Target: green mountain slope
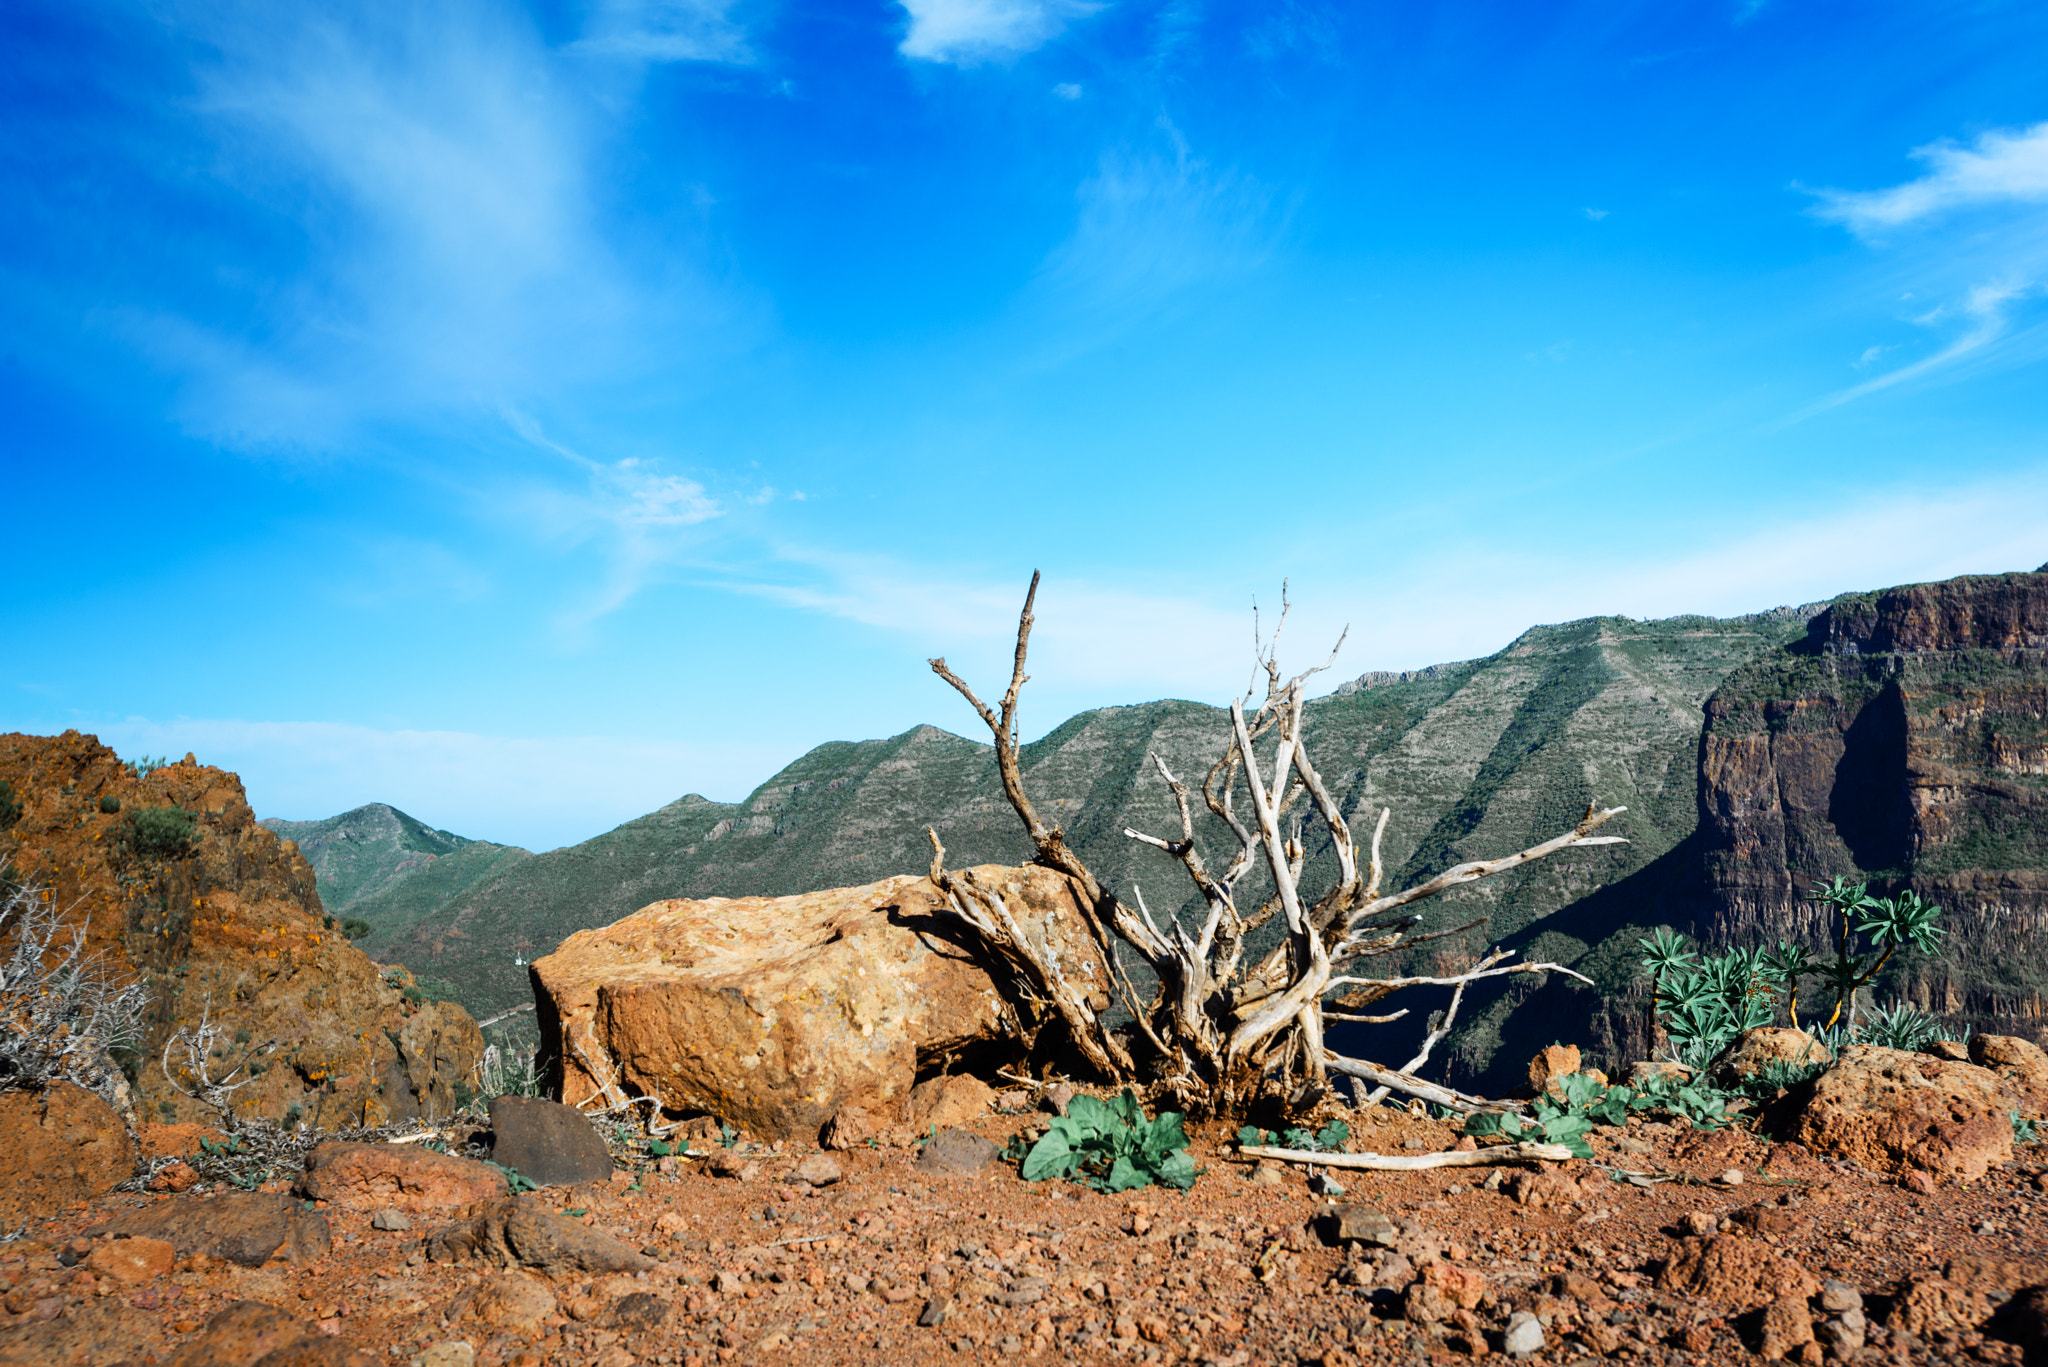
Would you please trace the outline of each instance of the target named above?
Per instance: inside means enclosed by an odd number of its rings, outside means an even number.
[[[466,838],[429,827],[387,804],[372,803],[326,820],[297,822],[268,818],[259,824],[296,843],[314,869],[323,907],[330,916],[359,918],[372,924],[372,933],[356,943],[374,958],[390,960],[390,944],[414,925],[506,867],[533,857],[525,849]]]
[[[1357,827],[1366,827],[1382,805],[1394,808],[1386,843],[1391,882],[1410,883],[1460,860],[1508,853],[1572,825],[1590,799],[1631,808],[1613,827],[1632,844],[1575,853],[1452,895],[1430,912],[1438,922],[1492,912],[1485,934],[1434,943],[1418,967],[1505,942],[1560,961],[1602,964],[1608,995],[1621,991],[1634,966],[1609,943],[1628,926],[1670,919],[1654,889],[1696,827],[1695,766],[1704,699],[1732,669],[1800,634],[1812,609],[1784,609],[1739,619],[1591,620],[1534,628],[1495,656],[1396,676],[1369,675],[1312,704],[1310,739],[1320,767]],[[1000,792],[989,746],[922,726],[890,739],[818,746],[735,805],[691,796],[576,847],[516,860],[380,941],[383,953],[451,992],[482,1019],[529,1000],[524,960],[550,951],[567,933],[612,921],[658,898],[787,893],[867,881],[928,866],[927,823],[939,830],[953,864],[1023,860],[1031,851]],[[1157,753],[1185,778],[1197,779],[1223,750],[1228,713],[1202,704],[1172,700],[1082,713],[1025,749],[1026,781],[1046,812],[1112,887],[1141,890],[1156,912],[1176,907],[1188,892],[1177,865],[1121,834],[1126,826],[1169,834],[1177,821],[1148,756]],[[1579,988],[1578,994],[1521,990],[1474,1000],[1454,1065],[1462,1077],[1482,1076],[1501,1059],[1525,1059],[1555,1021],[1596,1017],[1607,997]],[[1649,902],[1624,906],[1595,894],[1624,885],[1648,891]],[[1621,1048],[1627,1025],[1595,1022],[1594,1034]],[[1328,859],[1327,839],[1309,831],[1312,861]],[[1398,1039],[1373,1045],[1375,1057],[1399,1051]]]

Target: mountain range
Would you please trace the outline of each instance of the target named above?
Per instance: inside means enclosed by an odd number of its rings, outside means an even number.
[[[1608,944],[1624,926],[1557,931],[1597,890],[1633,879],[1694,837],[1698,824],[1696,764],[1707,696],[1736,669],[1801,637],[1821,604],[1726,619],[1688,616],[1650,622],[1609,616],[1530,629],[1494,656],[1397,674],[1368,673],[1310,704],[1307,736],[1322,773],[1355,823],[1392,807],[1386,842],[1390,885],[1418,881],[1459,860],[1505,854],[1570,827],[1591,800],[1630,808],[1611,828],[1630,844],[1569,854],[1450,895],[1431,908],[1433,922],[1492,914],[1482,933],[1437,943],[1428,962],[1450,963],[1487,941],[1522,945],[1558,962],[1598,961],[1608,988],[1623,990],[1634,964]],[[524,964],[578,929],[605,924],[659,898],[793,893],[923,870],[930,857],[924,826],[937,828],[955,865],[1027,859],[1032,850],[1000,792],[990,746],[923,725],[888,739],[822,744],[733,804],[690,795],[584,843],[540,855],[439,832],[379,804],[321,822],[265,824],[299,842],[335,912],[371,922],[362,946],[376,958],[404,963],[427,989],[460,1001],[484,1021],[531,1001]],[[1179,904],[1188,893],[1178,867],[1122,830],[1172,830],[1170,797],[1147,757],[1156,754],[1185,777],[1203,774],[1223,749],[1229,714],[1205,703],[1168,700],[1078,714],[1023,750],[1026,781],[1045,811],[1111,886],[1140,888],[1156,910]],[[1530,991],[1477,1001],[1453,1063],[1460,1076],[1485,1075],[1505,1038],[1569,1027],[1595,1013],[1585,1001],[1540,1004],[1532,1023],[1514,1021]],[[1639,928],[1691,917],[1647,884],[1650,896],[1621,920]],[[1639,1041],[1643,1028],[1601,1023],[1609,1052]],[[1410,1033],[1395,1028],[1374,1054],[1399,1053]],[[1200,834],[1217,849],[1218,829],[1204,815]],[[1328,848],[1311,849],[1310,885]]]

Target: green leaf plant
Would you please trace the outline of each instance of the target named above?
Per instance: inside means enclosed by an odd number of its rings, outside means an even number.
[[[1192,1186],[1197,1175],[1180,1113],[1164,1112],[1148,1120],[1134,1093],[1128,1088],[1108,1102],[1084,1094],[1074,1097],[1065,1116],[1053,1118],[1046,1133],[1024,1155],[1021,1174],[1027,1182],[1069,1177],[1102,1192],[1120,1192],[1157,1184],[1184,1190]]]
[[[1510,1140],[1561,1144],[1577,1157],[1589,1160],[1593,1155],[1585,1136],[1596,1126],[1622,1126],[1632,1114],[1662,1112],[1686,1117],[1696,1128],[1713,1129],[1726,1124],[1725,1099],[1721,1093],[1667,1076],[1654,1077],[1641,1087],[1607,1086],[1588,1074],[1572,1073],[1553,1080],[1553,1088],[1535,1098],[1530,1119],[1506,1112],[1480,1112],[1468,1116],[1463,1133],[1476,1137],[1499,1136]]]
[[[1350,1128],[1344,1120],[1334,1120],[1314,1133],[1298,1127],[1286,1129],[1278,1134],[1251,1126],[1243,1126],[1239,1132],[1239,1143],[1246,1146],[1273,1146],[1311,1152],[1339,1152],[1350,1137]]]
[[[1856,994],[1873,984],[1903,946],[1929,952],[1941,937],[1940,908],[1907,889],[1889,898],[1870,897],[1866,885],[1839,877],[1815,884],[1808,899],[1833,909],[1834,957],[1820,958],[1803,945],[1781,940],[1774,949],[1739,947],[1721,956],[1703,956],[1667,927],[1638,942],[1644,952],[1641,962],[1652,978],[1655,1007],[1675,1061],[1697,1073],[1741,1034],[1774,1023],[1782,1003],[1793,1028],[1807,1030],[1834,1049],[1851,1037],[1915,1050],[1940,1035],[1934,1018],[1906,1007],[1878,1013],[1867,1030],[1856,1031]],[[1801,983],[1809,978],[1819,981],[1821,1001],[1830,1007],[1822,1025],[1801,1022]]]

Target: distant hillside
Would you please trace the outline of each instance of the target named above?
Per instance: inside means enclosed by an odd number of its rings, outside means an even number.
[[[533,855],[521,848],[466,838],[435,829],[384,803],[371,803],[335,817],[316,821],[263,820],[260,824],[280,836],[294,841],[315,872],[321,902],[329,915],[367,920],[374,930],[356,944],[374,958],[391,961],[390,945],[417,923],[494,874]]]
[[[1411,882],[1462,859],[1507,853],[1570,826],[1590,798],[1631,808],[1613,827],[1632,844],[1574,853],[1454,894],[1431,911],[1437,920],[1492,910],[1486,938],[1580,965],[1602,980],[1603,989],[1518,990],[1472,1003],[1454,1066],[1462,1077],[1483,1076],[1500,1055],[1510,1069],[1560,1032],[1615,1054],[1643,1047],[1643,1002],[1629,993],[1636,974],[1626,931],[1690,913],[1698,888],[1667,886],[1672,853],[1693,838],[1698,822],[1695,774],[1704,700],[1732,670],[1801,636],[1817,606],[1729,619],[1686,617],[1650,622],[1603,617],[1531,629],[1495,656],[1396,675],[1370,674],[1311,704],[1310,743],[1331,786],[1356,821],[1385,804],[1394,808],[1386,846],[1394,881]],[[530,1000],[523,959],[547,952],[572,931],[607,923],[660,897],[787,893],[867,881],[927,867],[926,823],[942,832],[953,864],[1024,860],[1032,852],[999,790],[989,746],[925,726],[885,740],[828,743],[802,757],[736,805],[690,796],[580,845],[532,857],[509,851],[502,867],[427,911],[383,920],[373,944],[486,1018]],[[1111,886],[1141,885],[1155,909],[1180,903],[1187,890],[1178,866],[1121,835],[1126,824],[1162,833],[1172,828],[1168,796],[1146,758],[1156,751],[1183,775],[1200,775],[1222,750],[1228,713],[1200,703],[1167,701],[1082,713],[1025,749],[1026,778],[1045,809]],[[1626,905],[1589,895],[1620,883],[1635,889]],[[386,916],[364,899],[349,914]]]

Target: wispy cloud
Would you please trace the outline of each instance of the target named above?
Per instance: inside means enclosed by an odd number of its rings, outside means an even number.
[[[621,607],[665,571],[698,558],[702,546],[690,530],[724,515],[727,510],[697,481],[663,471],[656,462],[636,457],[609,462],[597,461],[549,438],[535,418],[509,410],[505,420],[532,447],[557,455],[584,474],[584,487],[573,490],[550,478],[522,486],[505,500],[514,516],[533,525],[546,540],[570,545],[596,544],[608,567],[600,586],[557,621],[559,626],[574,633]]]
[[[1069,21],[1095,13],[1102,5],[1081,0],[899,0],[910,17],[910,26],[898,49],[909,58],[964,66],[1010,58],[1035,50],[1059,35]]]
[[[1982,134],[1969,147],[1945,140],[1915,149],[1911,155],[1931,168],[1923,177],[1887,189],[1863,192],[1821,190],[1817,213],[1866,237],[1964,207],[2003,203],[2048,203],[2048,121],[2022,130],[1995,130]]]
[[[632,236],[603,217],[607,200],[593,172],[608,120],[588,83],[521,18],[493,7],[459,1],[443,6],[327,14],[288,8],[194,8],[178,32],[199,42],[197,114],[215,142],[217,173],[306,244],[282,275],[250,282],[238,326],[135,307],[117,325],[186,378],[185,419],[196,430],[231,443],[316,448],[348,444],[363,423],[461,414],[488,423],[499,406],[594,387],[614,388],[703,353],[734,312],[717,290],[676,260],[644,261],[620,245]],[[688,20],[714,48],[722,9],[688,6],[602,10],[603,32],[683,43]]]
[[[2048,277],[2048,216],[2032,206],[2048,204],[2048,122],[2023,129],[1986,131],[1967,146],[1946,140],[1915,149],[1910,155],[1927,166],[1927,174],[1893,187],[1869,191],[1818,190],[1814,214],[1847,228],[1880,252],[1890,265],[1877,286],[1896,299],[1945,301],[1931,308],[1917,302],[1908,320],[1931,340],[1910,350],[1925,353],[1863,382],[1827,395],[1771,425],[1776,430],[1868,396],[1911,384],[1952,380],[1987,365],[2008,364],[2038,357],[2041,328],[2027,325],[2023,312],[2042,295],[2042,281]],[[1864,369],[1903,344],[1866,345],[1855,365]]]
[[[1079,212],[1073,233],[1044,261],[1035,284],[1039,297],[1084,323],[1113,329],[1158,310],[1188,289],[1257,268],[1269,257],[1285,227],[1286,212],[1270,187],[1238,171],[1213,165],[1195,154],[1172,122],[1159,120],[1163,150],[1112,149],[1101,154],[1096,171],[1077,191]]]
[[[592,11],[583,37],[572,45],[572,50],[599,55],[651,61],[689,61],[740,64],[754,60],[743,29],[732,19],[733,0],[602,0]]]

